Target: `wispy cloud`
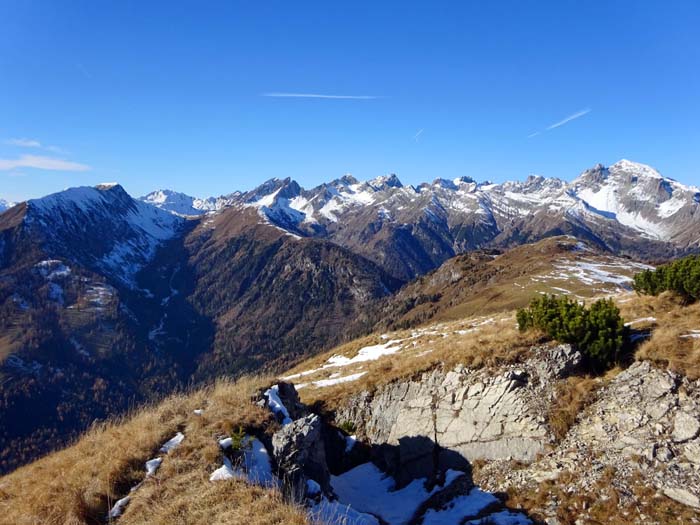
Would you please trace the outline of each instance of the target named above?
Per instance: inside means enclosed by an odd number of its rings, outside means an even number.
[[[547,127],[546,129],[549,130],[555,129],[581,117],[591,112],[591,108],[587,108],[579,111],[570,115],[559,121]]]
[[[39,141],[34,139],[24,138],[11,138],[4,141],[5,144],[25,148],[32,148],[41,149],[54,152],[55,153],[62,153],[65,151],[63,149],[57,146],[49,145],[44,145]]]
[[[22,138],[12,138],[4,141],[6,144],[21,147],[36,148],[40,148],[42,147],[40,142],[32,139]]]
[[[329,94],[307,93],[274,92],[260,94],[261,96],[279,98],[304,98],[327,99],[343,99],[364,100],[377,99],[382,97],[371,95],[343,95]]]
[[[592,111],[590,108],[586,108],[569,115],[561,120],[552,124],[548,126],[543,130],[539,130],[532,133],[527,136],[528,139],[533,138],[543,133],[543,132],[552,130],[562,126],[572,121],[584,116]]]
[[[418,142],[419,138],[422,134],[424,130],[424,129],[421,128],[413,137],[416,142]]]
[[[0,171],[8,171],[15,170],[19,168],[30,168],[55,171],[87,171],[92,168],[87,165],[75,162],[50,157],[33,155],[23,155],[16,159],[0,159]]]

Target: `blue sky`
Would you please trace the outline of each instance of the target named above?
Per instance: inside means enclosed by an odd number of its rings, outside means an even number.
[[[252,187],[271,177],[293,177],[306,187],[350,173],[362,180],[395,171],[405,184],[468,175],[480,180],[521,179],[532,173],[569,179],[598,162],[610,164],[624,157],[653,165],[666,175],[687,183],[700,183],[700,1],[621,1],[287,2],[139,2],[3,0],[0,4],[0,197],[15,200],[39,196],[71,186],[118,180],[134,196],[163,186],[203,197]],[[268,94],[346,95],[359,98],[279,97]]]

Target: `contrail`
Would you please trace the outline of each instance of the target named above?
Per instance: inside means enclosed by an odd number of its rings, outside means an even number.
[[[304,93],[270,92],[272,93],[264,93],[260,96],[268,97],[285,98],[305,98],[328,99],[344,99],[365,100],[381,98],[381,97],[370,95],[342,95],[328,94]]]

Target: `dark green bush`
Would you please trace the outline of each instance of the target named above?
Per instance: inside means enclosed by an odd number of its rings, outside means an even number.
[[[607,369],[619,360],[627,339],[627,329],[618,309],[611,299],[598,300],[588,308],[576,301],[563,296],[543,295],[532,300],[528,308],[517,310],[517,321],[520,330],[538,329],[557,341],[574,345],[583,353],[592,367],[599,370]]]
[[[700,300],[700,256],[689,256],[658,267],[654,270],[645,270],[634,276],[634,289],[639,293],[650,295],[657,295],[665,291],[672,291],[679,295],[687,302],[694,302]]]

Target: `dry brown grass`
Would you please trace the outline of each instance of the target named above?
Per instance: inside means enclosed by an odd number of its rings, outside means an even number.
[[[662,495],[638,474],[627,480],[621,485],[614,467],[606,467],[588,492],[576,487],[580,477],[587,475],[584,467],[578,475],[564,470],[556,481],[544,481],[528,488],[509,488],[507,492],[507,505],[512,508],[518,508],[527,512],[531,518],[544,522],[545,515],[540,510],[550,506],[551,502],[556,502],[556,517],[562,525],[578,525],[582,524],[601,525],[607,524],[634,525],[642,523],[677,524],[695,523],[698,514],[691,508],[680,504]]]
[[[533,345],[541,341],[540,336],[534,333],[522,334],[516,329],[513,313],[497,315],[493,323],[480,325],[477,331],[466,334],[456,333],[471,323],[463,321],[430,326],[435,333],[428,332],[407,341],[408,348],[397,353],[348,367],[330,368],[319,372],[323,376],[311,375],[293,380],[300,382],[310,381],[340,372],[343,376],[361,371],[366,373],[358,380],[322,388],[317,388],[311,385],[300,390],[301,399],[308,404],[319,402],[327,409],[334,409],[350,396],[364,390],[373,390],[379,386],[396,380],[418,377],[421,373],[440,367],[448,370],[459,364],[472,368],[480,368],[518,362],[528,356]],[[354,341],[315,358],[295,368],[292,373],[318,368],[332,355],[354,356],[361,347],[385,342],[378,335]],[[404,331],[390,334],[390,339],[402,339],[410,337],[411,333]]]
[[[251,432],[270,431],[276,427],[268,411],[254,405],[250,396],[265,382],[261,379],[245,379],[234,383],[223,381],[212,387],[186,395],[173,396],[156,406],[144,408],[132,417],[93,428],[74,445],[18,470],[0,480],[0,523],[9,525],[38,524],[72,525],[102,523],[110,505],[145,477],[144,462],[158,455],[159,447],[178,430],[186,434],[183,443],[166,456],[159,470],[136,491],[119,524],[231,524],[246,523],[250,525],[286,524],[301,525],[307,523],[303,510],[284,502],[277,491],[253,486],[238,480],[210,483],[209,474],[222,463],[216,438],[239,426]],[[202,407],[206,411],[200,417],[192,412]]]
[[[645,326],[653,328],[651,337],[640,345],[636,353],[636,358],[650,361],[686,376],[691,379],[700,378],[700,338],[682,336],[690,334],[692,330],[700,330],[700,303],[686,306],[676,297],[669,293],[665,293],[658,297],[645,296],[633,297],[627,302],[619,304],[623,315],[628,321],[648,317],[655,317],[656,321]],[[644,324],[634,325],[634,328],[645,328]]]
[[[549,410],[547,417],[549,426],[554,436],[557,441],[563,439],[576,421],[577,417],[585,407],[591,404],[595,399],[595,392],[602,386],[603,381],[589,377],[572,376],[558,383],[555,387],[556,396]]]

